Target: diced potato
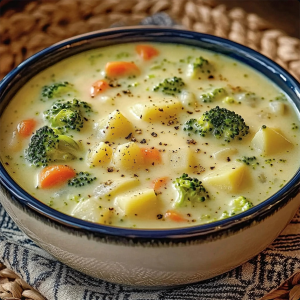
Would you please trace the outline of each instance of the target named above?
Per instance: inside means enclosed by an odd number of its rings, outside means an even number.
[[[276,115],[283,115],[285,111],[285,104],[283,102],[277,101],[273,101],[269,103],[269,107],[270,107],[272,112]]]
[[[99,126],[106,139],[111,140],[109,139],[124,137],[124,138],[129,135],[133,131],[133,127],[131,123],[119,110],[114,111],[108,115],[108,118],[104,119],[99,122]]]
[[[238,152],[237,149],[233,148],[226,148],[222,149],[213,153],[213,157],[216,159],[221,160],[225,160],[229,157],[237,153]]]
[[[101,166],[105,165],[109,163],[111,159],[113,151],[111,147],[103,142],[100,142],[96,147],[92,149],[88,156],[88,160],[91,165],[96,166]]]
[[[183,106],[187,108],[190,107],[194,107],[197,103],[197,101],[194,93],[186,90],[183,90],[180,95],[179,99]]]
[[[228,163],[219,169],[215,170],[203,179],[203,183],[213,186],[222,190],[226,190],[230,192],[234,192],[239,191],[247,186],[249,187],[249,184],[251,184],[251,179],[248,167],[244,164],[240,163]]]
[[[252,140],[252,147],[265,155],[268,155],[277,153],[285,151],[293,147],[293,145],[279,130],[274,128],[266,127],[267,128],[262,128],[257,132]]]
[[[131,109],[132,112],[139,118],[145,121],[151,122],[164,119],[168,119],[172,118],[182,109],[182,105],[180,101],[173,99],[168,99],[168,100],[157,102],[151,102],[144,104],[135,104]]]
[[[125,192],[134,187],[135,187],[140,184],[140,182],[138,178],[125,178],[123,179],[122,179],[111,181],[106,182],[101,184],[97,187],[95,188],[94,193],[95,195],[99,197],[106,196],[111,195],[109,196],[114,196],[123,192]]]
[[[118,146],[115,151],[113,156],[113,160],[116,167],[122,169],[136,169],[141,167],[144,163],[144,159],[142,155],[140,147],[135,143],[134,142],[130,142]]]
[[[91,199],[83,200],[77,204],[71,213],[71,215],[77,218],[88,221],[97,223],[106,224],[110,224],[110,222],[113,216],[113,212],[106,208],[102,208],[98,201],[96,199],[90,198]]]
[[[158,204],[156,195],[153,189],[145,189],[137,191],[131,193],[121,195],[115,198],[115,203],[124,214],[128,216],[132,216],[145,218],[149,219],[155,217],[158,212]]]
[[[184,145],[179,148],[175,150],[170,150],[169,152],[168,159],[169,157],[170,166],[175,173],[180,174],[189,172],[190,169],[194,167],[195,163],[193,153],[193,151],[187,146]]]

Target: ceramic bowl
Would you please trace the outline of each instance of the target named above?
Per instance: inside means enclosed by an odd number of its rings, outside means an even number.
[[[91,223],[65,215],[36,200],[14,182],[1,163],[0,168],[0,195],[1,203],[18,226],[35,242],[59,260],[73,268],[92,276],[116,283],[156,287],[182,285],[207,279],[232,269],[245,262],[267,247],[280,233],[296,212],[300,202],[299,188],[300,184],[300,169],[295,175],[282,189],[265,201],[243,213],[230,218],[209,224],[177,229],[149,230],[128,229]],[[262,55],[246,47],[218,37],[189,31],[167,28],[131,27],[93,32],[66,40],[52,46],[36,54],[22,63],[0,82],[0,115],[16,92],[32,77],[52,64],[77,53],[90,49],[114,44],[141,41],[147,42],[178,43],[206,49],[229,56],[248,65],[264,75],[283,90],[292,100],[296,110],[300,111],[300,84],[280,66]]]

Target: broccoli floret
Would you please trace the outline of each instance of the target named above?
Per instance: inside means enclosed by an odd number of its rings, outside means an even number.
[[[33,165],[37,167],[43,166],[47,166],[49,162],[60,161],[66,161],[71,160],[76,158],[76,152],[78,152],[79,148],[78,144],[71,138],[65,135],[60,135],[56,133],[53,129],[47,126],[44,126],[36,131],[36,133],[32,136],[28,147],[25,151],[25,156],[28,161]]]
[[[58,82],[50,85],[45,86],[42,88],[41,97],[42,95],[41,100],[44,101],[45,101],[49,99],[53,99],[58,98],[64,95],[69,94],[74,94],[75,91],[72,84],[68,82]]]
[[[255,160],[257,160],[255,156],[251,157],[248,157],[244,156],[240,159],[237,159],[237,161],[244,163],[247,165],[251,166],[254,170],[258,164],[259,166],[259,163]]]
[[[204,113],[199,120],[193,119],[188,120],[184,125],[183,128],[184,131],[188,131],[190,136],[191,131],[204,137],[208,134],[214,135],[213,136],[218,139],[223,138],[226,142],[230,142],[236,137],[240,140],[249,133],[249,126],[246,125],[243,118],[239,115],[234,112],[229,110],[225,108],[221,108],[218,106]]]
[[[160,91],[167,95],[170,95],[175,96],[175,95],[180,93],[181,91],[181,87],[185,86],[185,84],[181,78],[177,77],[172,77],[174,78],[168,78],[166,79],[162,82],[155,86],[154,85],[153,91],[158,92],[156,91]]]
[[[253,207],[253,203],[250,201],[246,199],[247,198],[243,196],[239,196],[239,197],[230,201],[229,205],[230,209],[228,211],[224,211],[220,218],[220,219],[224,219],[235,215],[243,212]]]
[[[174,182],[173,183],[175,187],[178,192],[178,196],[175,202],[176,207],[181,206],[189,202],[203,202],[210,197],[208,193],[202,184],[203,183],[196,178],[192,178],[187,175],[189,174],[183,173],[184,174],[180,177],[176,178]]]
[[[200,74],[205,74],[210,75],[213,71],[213,67],[208,60],[200,56],[200,57],[195,59],[192,63],[189,64],[188,69],[188,74],[186,74],[190,77],[195,77],[199,75]]]
[[[202,69],[208,66],[209,65],[209,61],[201,56],[198,58],[196,58],[193,64],[193,66],[195,69],[197,68],[201,69],[200,68]]]
[[[91,183],[98,178],[94,177],[90,177],[91,174],[87,172],[80,172],[76,174],[76,177],[68,181],[68,185],[70,186],[79,187],[84,186],[88,184],[92,184]]]
[[[200,96],[200,100],[205,103],[211,102],[217,100],[221,98],[224,98],[226,95],[227,94],[225,89],[223,88],[217,88],[205,93]]]
[[[190,119],[184,123],[183,129],[184,131],[193,132],[197,133],[198,120],[193,118]],[[189,134],[190,136],[190,133]]]
[[[239,197],[230,201],[229,206],[230,207],[228,211],[224,211],[221,216],[220,219],[224,219],[235,215],[243,212],[253,207],[253,203],[251,201],[247,200],[247,198],[243,196],[239,196]]]
[[[52,127],[56,128],[59,132],[64,133],[68,132],[69,130],[73,130],[80,131],[83,126],[85,117],[84,119],[83,113],[88,113],[92,111],[92,110],[88,103],[80,101],[76,99],[71,100],[73,101],[62,102],[64,101],[59,100],[52,105],[50,109],[44,112],[44,116],[50,123]]]

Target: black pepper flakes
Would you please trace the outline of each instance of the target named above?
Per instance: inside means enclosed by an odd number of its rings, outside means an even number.
[[[188,139],[187,142],[187,144],[193,144],[194,145],[198,143],[193,139]]]
[[[125,139],[131,139],[132,135],[132,133],[129,133],[128,136],[125,137]]]

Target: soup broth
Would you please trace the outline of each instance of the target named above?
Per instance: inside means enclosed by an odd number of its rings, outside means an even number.
[[[75,55],[52,66],[37,75],[18,91],[0,118],[1,159],[10,176],[25,190],[37,199],[57,210],[80,219],[103,224],[133,228],[159,228],[182,227],[208,223],[238,214],[262,202],[280,189],[292,178],[299,166],[299,117],[287,96],[276,86],[251,68],[225,56],[201,49],[175,44],[131,44],[116,45],[92,50]]]

